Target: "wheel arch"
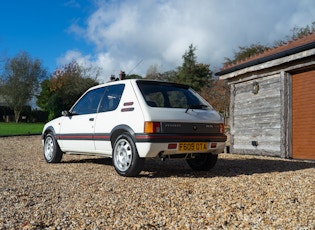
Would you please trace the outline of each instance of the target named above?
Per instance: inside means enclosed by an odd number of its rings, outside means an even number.
[[[46,139],[45,138],[48,133],[51,133],[55,136],[56,135],[55,130],[52,126],[50,126],[46,128],[42,135],[42,139]]]
[[[113,147],[114,144],[116,139],[117,139],[117,137],[123,133],[128,133],[134,142],[136,142],[135,133],[131,127],[127,125],[119,125],[114,128],[113,129],[110,134],[110,139],[112,147]]]

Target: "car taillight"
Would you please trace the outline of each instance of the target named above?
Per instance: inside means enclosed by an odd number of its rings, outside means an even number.
[[[145,122],[144,125],[144,133],[160,133],[161,131],[161,126],[160,122]]]
[[[225,128],[224,124],[220,124],[220,133],[225,133]]]

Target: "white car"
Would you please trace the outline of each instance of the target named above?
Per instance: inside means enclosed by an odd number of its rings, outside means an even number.
[[[62,116],[47,123],[44,127],[42,134],[42,140],[45,160],[49,163],[55,163],[60,162],[64,153],[96,155],[111,157],[116,171],[123,176],[137,176],[143,169],[145,158],[154,158],[158,157],[162,159],[184,157],[189,165],[193,170],[210,170],[216,163],[218,154],[223,152],[225,145],[226,137],[224,133],[224,125],[221,116],[199,95],[186,85],[168,82],[132,79],[128,80],[115,81],[93,87],[88,90],[83,94],[69,111],[64,111]]]

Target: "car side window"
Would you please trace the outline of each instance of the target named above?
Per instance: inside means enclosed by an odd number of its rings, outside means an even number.
[[[120,102],[122,94],[124,90],[125,86],[124,84],[117,84],[119,85],[114,85],[108,86],[106,87],[104,96],[100,105],[99,112],[104,112],[111,111],[116,110]]]
[[[87,114],[96,113],[101,99],[104,93],[104,87],[100,88],[98,88],[90,91],[85,94],[76,104],[72,109],[71,113],[76,115],[80,115]]]

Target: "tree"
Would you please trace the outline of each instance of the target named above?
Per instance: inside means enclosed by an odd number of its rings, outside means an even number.
[[[155,65],[150,66],[147,71],[145,79],[159,80],[162,81],[176,81],[177,72],[175,71],[167,71],[163,73],[161,73],[158,71],[158,67],[155,63]]]
[[[230,96],[230,88],[226,81],[222,80],[214,79],[216,80],[211,80],[209,87],[206,87],[202,88],[201,95],[202,96],[218,111],[219,111],[221,115],[225,118],[229,116]]]
[[[72,62],[68,64],[59,69],[55,70],[50,79],[42,82],[41,84],[42,88],[40,95],[37,98],[37,105],[44,110],[49,112],[49,119],[52,119],[61,115],[61,111],[69,109],[82,94],[89,88],[93,86],[98,84],[96,75],[93,79],[85,74],[89,72],[83,67],[79,65],[76,61],[72,61]]]
[[[20,114],[24,106],[28,104],[38,89],[39,84],[40,80],[46,77],[47,73],[45,68],[43,68],[41,61],[38,59],[32,59],[27,52],[21,52],[11,59],[9,58],[5,61],[4,71],[1,76],[1,80],[2,84],[0,89],[0,93],[5,99],[8,104],[14,111],[15,121],[18,122],[20,117]]]
[[[130,74],[132,75],[128,75],[127,74],[126,79],[141,79],[143,78],[139,75],[135,74]]]
[[[286,39],[289,40],[295,40],[306,36],[314,32],[315,30],[315,20],[310,27],[309,25],[308,25],[304,27],[300,27],[296,26],[291,29],[292,34]]]
[[[272,46],[265,45],[261,45],[258,43],[254,44],[252,44],[248,46],[240,46],[238,47],[238,51],[234,51],[234,56],[232,59],[225,57],[224,60],[224,65],[232,64],[237,62],[238,61],[242,61],[255,55],[260,54],[269,49],[272,48]],[[286,36],[286,40],[278,40],[274,41],[274,43],[273,47],[275,47],[286,44],[288,41],[293,40],[299,39],[312,33],[315,32],[315,20],[310,27],[309,25],[308,25],[304,27],[299,27],[295,26],[291,31],[291,35],[290,36]]]
[[[209,67],[211,66],[206,64],[197,63],[197,58],[195,54],[196,47],[195,47],[191,44],[188,51],[187,50],[183,56],[182,56],[184,60],[182,66],[178,68],[178,73],[176,78],[175,81],[179,83],[183,83],[188,85],[190,86],[197,91],[200,92],[201,88],[209,84],[210,79],[212,78],[212,72]]]
[[[248,46],[239,46],[238,49],[239,49],[238,51],[234,51],[234,57],[231,59],[226,57],[223,59],[225,59],[224,63],[225,65],[233,63],[235,63],[238,61],[246,60],[248,58],[257,54],[263,53],[265,51],[270,48],[268,46],[262,45],[258,43],[254,44],[252,44]]]
[[[171,70],[160,74],[161,75],[160,78],[162,80],[171,82],[175,81],[177,76],[177,72],[175,70]]]
[[[299,39],[315,32],[315,20],[310,27],[309,25],[308,25],[304,27],[300,27],[296,26],[291,29],[291,35],[288,36],[287,35],[285,40],[279,40],[274,42],[274,45],[275,47],[286,44],[288,41],[293,40]]]

